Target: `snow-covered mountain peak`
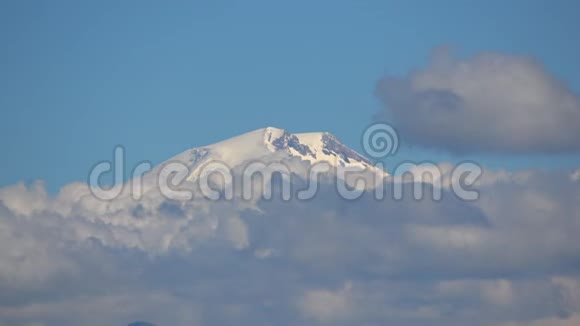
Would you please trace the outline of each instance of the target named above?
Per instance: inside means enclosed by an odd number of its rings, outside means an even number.
[[[349,166],[369,169],[374,171],[378,170],[370,161],[363,156],[342,143],[334,136],[327,132],[318,132],[293,134],[283,129],[272,127],[267,127],[245,133],[214,144],[188,150],[174,157],[169,161],[179,161],[187,164],[194,171],[205,162],[216,161],[224,163],[230,167],[235,167],[250,161],[262,161],[266,162],[277,161],[282,161],[294,158],[314,164],[325,161],[334,167],[344,167]]]

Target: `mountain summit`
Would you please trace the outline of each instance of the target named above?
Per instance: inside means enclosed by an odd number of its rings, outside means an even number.
[[[220,142],[187,150],[158,165],[144,176],[143,181],[145,193],[151,191],[151,196],[156,196],[159,184],[169,184],[165,181],[171,180],[174,173],[179,174],[179,189],[191,189],[195,192],[200,191],[200,186],[206,184],[207,179],[219,189],[234,189],[235,195],[243,191],[245,180],[252,182],[254,172],[261,172],[263,180],[268,188],[273,175],[280,173],[286,181],[308,182],[314,173],[320,173],[326,183],[342,180],[349,186],[359,189],[371,189],[380,180],[387,175],[381,168],[374,166],[371,161],[342,143],[332,134],[325,132],[302,133],[294,134],[282,129],[271,127],[267,127],[245,133]],[[312,169],[313,165],[321,169]],[[359,183],[362,177],[365,181]]]
[[[378,171],[371,161],[342,143],[332,134],[325,132],[302,133],[294,134],[282,129],[271,127],[259,129],[213,144],[188,150],[172,158],[167,162],[176,161],[186,163],[192,170],[192,175],[196,167],[206,162],[219,161],[231,167],[235,167],[245,162],[252,161],[262,161],[266,162],[277,161],[286,161],[293,158],[312,164],[323,162],[329,163],[331,167],[356,167],[373,171]]]

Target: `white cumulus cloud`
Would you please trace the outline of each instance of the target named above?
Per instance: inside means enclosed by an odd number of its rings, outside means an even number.
[[[416,70],[403,77],[387,76],[379,82],[376,93],[386,106],[381,115],[391,118],[407,142],[457,152],[538,153],[580,152],[580,97],[563,82],[553,75],[538,61],[528,57],[488,52],[461,59],[453,57],[447,50],[441,49],[435,52],[427,66]]]

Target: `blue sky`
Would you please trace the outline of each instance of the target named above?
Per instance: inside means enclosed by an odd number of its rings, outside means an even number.
[[[580,30],[577,14],[580,7],[576,1],[487,1],[478,3],[465,1],[295,1],[284,3],[268,1],[218,1],[164,3],[156,1],[101,1],[92,3],[72,1],[4,1],[0,5],[0,105],[3,114],[0,123],[0,149],[1,153],[0,186],[42,178],[52,190],[74,180],[84,181],[91,166],[100,160],[110,159],[115,144],[126,146],[129,164],[145,159],[157,163],[188,148],[207,144],[264,126],[275,126],[295,132],[325,130],[333,133],[353,148],[360,149],[360,134],[381,106],[374,94],[376,82],[385,75],[401,75],[425,65],[433,48],[448,44],[464,55],[487,51],[536,57],[555,76],[577,93],[580,89],[580,48],[575,31]],[[484,155],[475,158],[494,168],[570,168],[578,165],[578,155],[543,156]],[[397,159],[461,160],[467,157],[416,148],[402,151]]]

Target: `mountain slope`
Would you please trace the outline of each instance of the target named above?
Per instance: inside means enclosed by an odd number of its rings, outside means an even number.
[[[326,162],[332,167],[350,167],[364,169],[375,172],[385,173],[378,169],[365,157],[343,144],[335,137],[329,133],[318,132],[314,133],[308,133],[292,134],[285,130],[272,127],[268,127],[249,132],[214,144],[188,150],[172,158],[166,162],[181,162],[187,165],[191,170],[190,180],[196,177],[196,171],[206,162],[221,162],[232,168],[236,167],[251,161],[272,162],[283,162],[295,158],[311,164]]]

